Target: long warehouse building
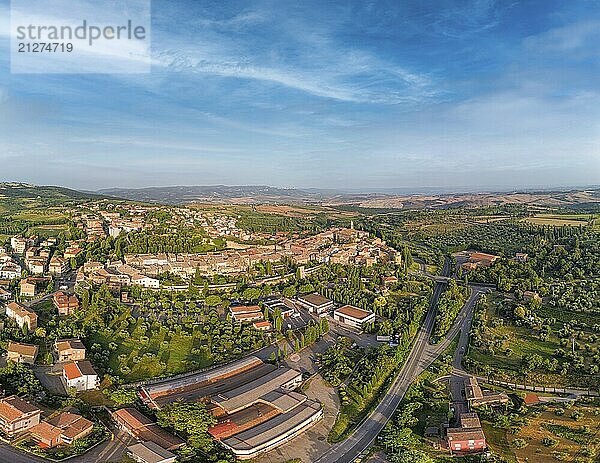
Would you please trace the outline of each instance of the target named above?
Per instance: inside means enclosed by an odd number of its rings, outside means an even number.
[[[173,379],[142,387],[139,392],[146,403],[153,408],[159,408],[174,401],[181,400],[190,402],[199,401],[206,403],[209,410],[217,419],[217,423],[207,431],[224,446],[229,449],[240,459],[251,459],[288,441],[303,432],[322,418],[323,412],[321,404],[310,400],[303,394],[295,391],[302,383],[302,374],[294,369],[264,363],[256,357],[252,356],[226,365],[192,375]]]

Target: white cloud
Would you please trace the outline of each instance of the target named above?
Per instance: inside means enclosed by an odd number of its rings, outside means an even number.
[[[525,41],[525,45],[532,50],[536,51],[569,52],[585,47],[590,50],[598,56],[598,39],[600,39],[600,20],[591,19],[589,20],[579,21],[551,29],[542,33],[529,37]]]

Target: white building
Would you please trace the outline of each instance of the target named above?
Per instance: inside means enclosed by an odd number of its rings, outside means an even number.
[[[46,269],[46,259],[36,257],[32,258],[26,260],[26,265],[29,271],[33,274],[43,274]]]
[[[357,307],[349,305],[346,305],[339,308],[334,311],[334,320],[340,323],[360,329],[367,323],[375,321],[375,314],[370,311],[361,309]]]
[[[10,302],[6,307],[5,312],[7,317],[15,320],[15,321],[19,327],[27,326],[29,332],[34,331],[37,327],[37,320],[38,318],[36,313],[23,305],[17,302]]]
[[[306,309],[311,312],[319,315],[323,315],[333,310],[334,306],[334,302],[331,300],[317,293],[313,293],[306,295],[300,296],[297,298],[297,302]]]
[[[131,280],[132,284],[139,285],[145,288],[160,289],[160,283],[158,279],[152,278],[141,274],[137,274],[132,276]]]
[[[50,260],[49,266],[48,270],[50,274],[58,276],[65,274],[70,269],[70,265],[69,261],[65,259],[58,256],[53,256]]]
[[[63,379],[67,389],[74,388],[79,392],[98,388],[99,384],[99,377],[88,360],[77,361],[69,362],[63,365]]]
[[[11,261],[6,261],[8,262],[0,263],[0,279],[13,279],[20,278],[22,270],[21,266],[16,263]]]
[[[12,237],[11,240],[11,247],[15,253],[19,254],[23,254],[28,244],[28,240],[24,238],[20,237]]]

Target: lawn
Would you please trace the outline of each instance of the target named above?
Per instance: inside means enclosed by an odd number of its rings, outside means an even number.
[[[108,365],[111,370],[119,374],[127,381],[136,381],[154,377],[176,374],[209,366],[213,363],[210,353],[205,349],[200,348],[202,334],[196,330],[192,336],[180,330],[172,331],[163,326],[156,329],[145,329],[143,320],[139,319],[127,329],[128,335],[118,343],[117,349],[111,353]],[[98,334],[94,341],[106,345],[110,343],[114,334],[112,330],[106,330]],[[122,331],[118,336],[126,334]]]

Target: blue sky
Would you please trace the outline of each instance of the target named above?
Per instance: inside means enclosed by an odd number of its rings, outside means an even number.
[[[447,0],[333,1],[152,1],[152,72],[148,74],[10,74],[8,0],[0,0],[0,180],[15,180],[87,189],[168,185],[263,184],[278,186],[359,189],[432,187],[450,190],[600,185],[600,1],[517,1]]]

